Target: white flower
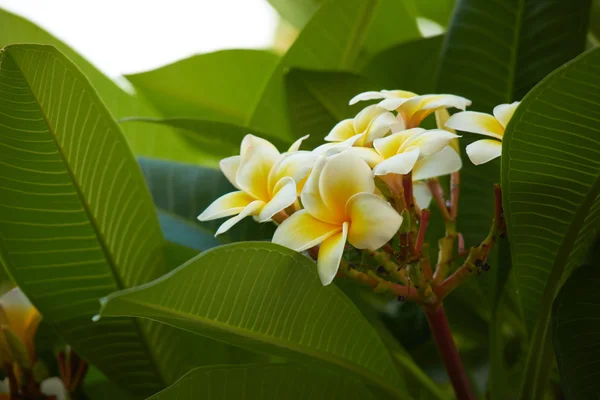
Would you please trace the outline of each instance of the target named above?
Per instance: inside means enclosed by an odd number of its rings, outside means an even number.
[[[346,119],[338,123],[325,138],[326,141],[335,142],[346,142],[356,146],[368,146],[376,139],[384,136],[389,133],[393,125],[398,123],[393,113],[383,108],[374,105],[370,105],[362,110],[353,119]]]

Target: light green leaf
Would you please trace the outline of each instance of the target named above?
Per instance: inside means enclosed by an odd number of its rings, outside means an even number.
[[[455,0],[434,0],[420,1],[416,0],[415,4],[418,15],[432,20],[445,27],[449,22],[454,8]]]
[[[294,137],[286,114],[285,101],[284,75],[289,68],[322,69],[337,69],[350,70],[358,58],[361,47],[364,42],[374,11],[378,4],[376,0],[328,0],[321,6],[281,60],[264,89],[248,123],[250,127],[266,132],[271,132],[281,138],[288,139]]]
[[[554,303],[552,316],[553,340],[561,376],[561,384],[567,399],[590,399],[596,397],[600,390],[600,384],[597,365],[600,361],[600,356],[597,350],[600,345],[600,304],[597,288],[600,281],[600,270],[597,259],[594,264],[583,266],[574,271],[560,291]]]
[[[339,374],[293,364],[283,363],[281,364],[263,364],[229,365],[202,367],[194,369],[168,388],[147,399],[150,400],[168,400],[172,399],[191,400],[209,398],[213,400],[236,400],[244,398],[257,399],[271,399],[275,400],[284,399],[339,399],[374,400],[373,395],[360,383]]]
[[[361,103],[350,107],[348,101],[357,94],[365,91],[383,89],[383,87],[374,84],[362,76],[345,72],[319,71],[292,69],[285,77],[289,119],[295,136],[300,137],[308,133],[311,135],[306,142],[309,149],[324,143],[323,139],[338,122],[346,118],[353,118],[365,105]]]
[[[260,50],[225,50],[190,57],[151,71],[125,76],[141,94],[142,93],[165,117],[188,117],[203,118],[241,124],[248,119],[257,101],[261,91],[279,62],[279,57],[272,52]]]
[[[513,267],[516,274],[521,305],[531,339],[531,346],[521,398],[540,398],[550,363],[544,361],[546,354],[543,349],[549,346],[548,326],[552,302],[562,282],[572,268],[581,263],[600,228],[600,100],[598,89],[600,85],[600,50],[593,50],[555,71],[526,96],[509,124],[503,144],[502,177],[504,192],[504,207],[511,247]]]
[[[280,355],[294,361],[332,368],[352,373],[400,398],[405,398],[402,381],[396,372],[390,355],[374,330],[348,298],[334,286],[322,286],[317,275],[315,264],[303,255],[271,243],[247,242],[227,245],[207,251],[166,276],[141,287],[115,293],[104,299],[100,313],[101,317],[135,316],[158,321],[254,350]]]
[[[166,161],[140,158],[139,163],[159,213],[159,217],[165,237],[175,243],[203,251],[221,244],[247,240],[271,240],[275,228],[273,224],[267,223],[259,224],[249,217],[237,224],[227,232],[215,238],[214,234],[223,220],[199,222],[196,217],[215,200],[223,194],[236,190],[228,181],[220,170]]]
[[[33,43],[53,45],[69,58],[88,78],[106,106],[115,118],[135,116],[158,117],[159,115],[142,96],[130,94],[123,90],[114,82],[99,71],[91,64],[67,45],[31,22],[4,10],[0,9],[0,48],[13,43]],[[201,156],[195,149],[188,146],[185,140],[172,130],[166,127],[141,125],[136,123],[132,123],[123,129],[129,144],[136,154],[161,158],[174,159],[190,162],[197,162],[202,161]]]

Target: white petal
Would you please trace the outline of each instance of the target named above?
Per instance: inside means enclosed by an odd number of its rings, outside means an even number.
[[[348,236],[348,240],[355,248],[362,249],[377,250],[390,240],[397,232],[402,222],[402,218],[390,205],[387,201],[373,194],[367,193],[359,193],[350,198],[347,204],[347,213],[350,218],[350,224]]]
[[[353,105],[361,101],[365,101],[384,98],[384,94],[382,92],[374,91],[368,91],[359,94],[355,96],[350,100],[349,105]]]
[[[357,133],[354,129],[354,119],[345,119],[336,124],[329,133],[324,139],[326,141],[341,142],[346,140],[356,135]]]
[[[225,217],[237,214],[239,213],[251,203],[257,199],[244,192],[240,191],[228,193],[218,198],[212,203],[198,216],[198,220],[202,221],[206,221]]]
[[[352,154],[362,159],[372,168],[384,160],[384,158],[378,154],[375,150],[371,148],[361,147],[351,147],[346,149],[341,149],[341,151],[347,152]]]
[[[399,151],[402,152],[404,149],[415,146],[420,148],[420,157],[422,158],[427,157],[440,151],[449,145],[450,141],[455,138],[458,138],[459,136],[448,131],[439,129],[433,129],[422,133],[422,134],[411,137],[403,143]]]
[[[389,136],[382,138],[374,139],[373,146],[380,155],[385,158],[389,158],[397,154],[401,147],[407,140],[415,138],[416,136],[425,132],[425,129],[419,128],[414,128],[395,133]]]
[[[296,152],[284,154],[280,160],[274,165],[269,174],[268,179],[268,183],[270,191],[270,195],[272,196],[276,184],[284,177],[290,177],[295,181],[298,186],[303,186],[304,181],[308,176],[318,156],[312,152],[306,151],[298,151]]]
[[[279,180],[275,186],[271,200],[265,204],[260,213],[258,219],[259,222],[265,222],[271,219],[272,216],[283,210],[293,204],[297,200],[296,182],[290,177],[284,177]]]
[[[298,139],[292,144],[288,150],[288,152],[294,152],[298,151],[303,141],[307,139],[310,135],[306,135]]]
[[[496,138],[501,140],[504,133],[504,127],[491,115],[479,112],[469,111],[465,111],[454,114],[450,117],[446,123],[446,127],[466,132],[476,133]]]
[[[321,243],[328,238],[342,230],[341,225],[334,225],[323,222],[309,214],[307,210],[300,210],[281,223],[277,228],[272,239],[273,243],[284,246],[296,251],[304,251]]]
[[[342,226],[342,231],[330,237],[321,244],[318,255],[317,265],[319,276],[323,285],[329,285],[333,280],[337,273],[344,249],[348,233],[348,223],[344,222]]]
[[[304,208],[312,215],[318,219],[328,222],[335,222],[335,220],[330,219],[331,215],[324,203],[319,188],[319,182],[322,171],[328,159],[324,156],[319,156],[315,163],[311,172],[305,184],[301,194],[301,201]]]
[[[419,208],[422,209],[428,208],[431,202],[432,198],[432,194],[426,182],[418,181],[413,181],[413,195]]]
[[[496,140],[488,139],[484,139],[472,143],[466,147],[466,152],[473,164],[478,165],[485,163],[500,156],[502,148],[502,142]]]
[[[400,106],[408,100],[408,98],[387,98],[378,103],[377,106],[389,111],[393,111],[400,107]]]
[[[495,107],[493,111],[494,116],[505,129],[514,113],[520,102],[517,101],[510,104],[502,104]]]
[[[243,139],[241,144],[240,153],[240,157],[245,157],[246,153],[250,150],[257,147],[261,149],[261,153],[268,157],[272,158],[276,158],[280,154],[277,148],[272,144],[268,141],[264,139],[251,134],[247,134]]]
[[[460,155],[453,149],[449,145],[446,148],[430,156],[417,161],[413,169],[413,180],[423,180],[440,176],[448,175],[459,170],[462,166],[462,161]]]
[[[240,189],[265,202],[270,200],[268,182],[268,177],[273,166],[280,160],[282,156],[272,144],[265,140],[248,134],[244,139],[242,147],[245,148],[242,153],[240,164],[236,173],[236,182]]]
[[[241,160],[241,156],[233,156],[221,160],[219,164],[221,170],[226,177],[229,181],[235,188],[240,189],[236,182],[236,174]]]
[[[385,98],[409,98],[417,96],[417,94],[409,91],[399,90],[382,90],[381,93],[383,93]]]
[[[260,213],[260,211],[265,204],[263,201],[254,201],[245,208],[237,215],[227,220],[220,226],[215,234],[217,236],[227,231],[236,224],[244,218],[251,215],[256,215]]]
[[[321,145],[315,148],[312,152],[317,155],[324,155],[328,152],[333,149],[338,149],[348,148],[358,143],[358,141],[365,135],[361,134],[357,134],[345,140],[340,142],[328,143]],[[337,154],[338,150],[333,154]]]
[[[367,129],[371,123],[374,118],[378,115],[386,111],[385,109],[381,108],[376,105],[371,105],[366,107],[357,114],[353,120],[354,128],[355,133],[364,133]]]
[[[368,145],[376,139],[384,136],[390,132],[392,126],[398,123],[398,121],[394,115],[390,112],[385,112],[378,115],[374,118],[369,126],[366,131],[366,135],[364,144]]]
[[[402,174],[406,174],[410,172],[414,166],[419,156],[419,148],[415,147],[413,148],[409,148],[404,152],[387,159],[376,166],[373,170],[374,175],[385,175],[389,173]]]

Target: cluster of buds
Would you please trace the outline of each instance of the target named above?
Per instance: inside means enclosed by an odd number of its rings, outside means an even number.
[[[485,269],[487,255],[497,235],[502,229],[502,214],[499,188],[496,188],[496,216],[488,237],[470,251],[464,265],[447,277],[456,247],[460,256],[466,254],[462,237],[455,229],[458,205],[459,171],[462,166],[456,130],[482,134],[494,138],[476,141],[465,148],[472,163],[480,164],[500,156],[502,135],[518,103],[498,105],[492,115],[464,110],[472,103],[467,98],[446,94],[417,95],[411,92],[396,90],[361,93],[351,100],[350,105],[360,101],[379,100],[377,104],[368,105],[353,118],[340,121],[325,138],[326,143],[310,151],[299,150],[304,136],[282,154],[269,141],[248,134],[242,141],[240,155],[222,159],[220,166],[224,174],[238,191],[226,194],[213,202],[198,218],[202,221],[231,216],[217,231],[217,235],[223,233],[244,217],[251,216],[259,222],[273,221],[278,225],[272,241],[300,252],[307,251],[316,260],[320,279],[324,285],[329,285],[337,274],[369,284],[378,291],[388,291],[396,296],[424,303],[437,303],[468,274]],[[446,223],[446,235],[439,240],[439,256],[434,270],[430,265],[425,236],[430,214],[427,208],[434,198]],[[369,265],[354,264],[343,257],[351,251],[358,251],[375,261]],[[450,197],[447,201],[438,177],[451,175]],[[427,130],[418,126],[434,112],[438,128]],[[462,110],[450,116],[448,109]]]

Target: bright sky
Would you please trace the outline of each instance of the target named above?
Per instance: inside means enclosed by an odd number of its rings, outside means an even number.
[[[0,0],[0,7],[30,19],[77,50],[109,76],[116,76],[155,68],[191,55],[227,48],[262,48],[271,46],[277,22],[277,14],[265,0],[104,0],[100,1],[84,0]]]

